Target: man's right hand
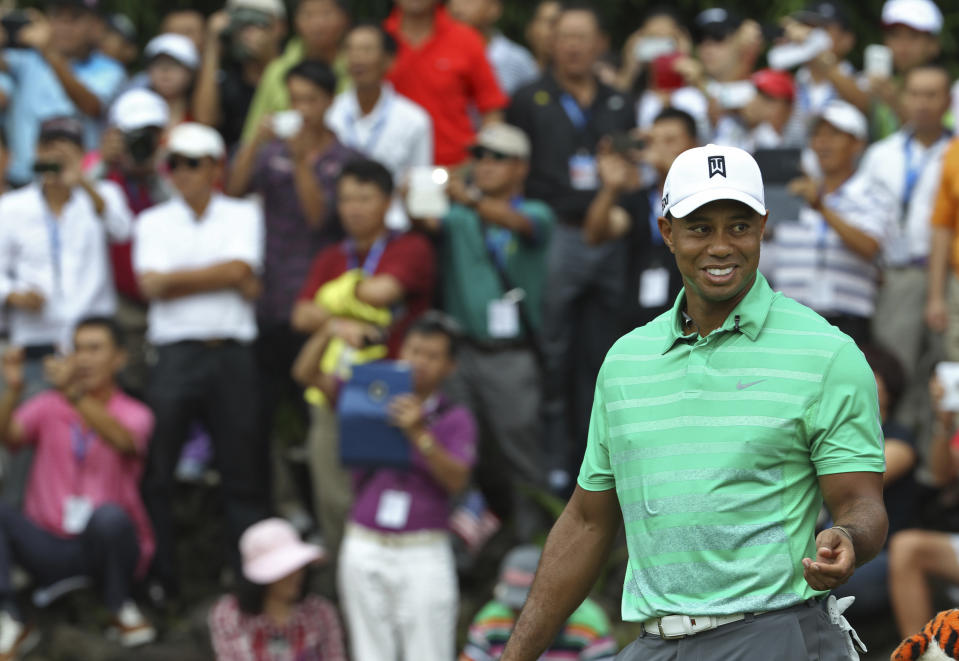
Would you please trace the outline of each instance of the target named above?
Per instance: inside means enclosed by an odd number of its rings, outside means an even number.
[[[207,39],[206,44],[211,47],[215,44],[218,48],[223,32],[230,26],[231,18],[229,12],[225,10],[221,10],[211,15],[207,22]]]
[[[342,318],[337,318],[332,321],[330,328],[333,335],[340,338],[353,347],[359,349],[365,348],[371,344],[375,344],[383,341],[383,333],[379,328],[371,324],[350,319]]]
[[[256,132],[254,135],[253,144],[259,146],[267,142],[276,138],[276,135],[273,128],[273,115],[267,115],[261,120]]]
[[[638,168],[621,154],[613,150],[607,140],[600,145],[596,156],[598,173],[603,186],[617,193],[637,188],[639,184]]]
[[[947,306],[945,300],[941,298],[935,298],[927,301],[924,313],[926,324],[933,331],[939,333],[945,332],[948,325],[948,315]]]
[[[11,346],[3,353],[2,360],[2,374],[4,382],[7,388],[18,391],[22,390],[25,385],[24,367],[25,361],[25,353],[22,347]]]
[[[34,312],[39,311],[45,306],[45,299],[43,295],[34,290],[29,290],[24,292],[11,292],[6,299],[6,304],[12,307]]]

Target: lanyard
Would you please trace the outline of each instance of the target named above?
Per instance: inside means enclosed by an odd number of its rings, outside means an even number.
[[[386,247],[391,237],[391,233],[387,233],[376,241],[370,249],[361,267],[359,264],[359,258],[355,243],[352,239],[348,239],[345,243],[345,248],[347,255],[347,270],[353,270],[360,267],[368,277],[374,274],[382,257]]]
[[[649,206],[649,213],[648,220],[650,228],[650,241],[652,245],[663,245],[664,241],[659,229],[658,221],[659,215],[659,210],[661,206],[661,194],[655,188],[651,188],[648,192]]]
[[[54,280],[54,289],[58,294],[61,292],[62,270],[61,263],[62,249],[61,230],[59,222],[47,208],[44,215],[49,240]]]
[[[590,114],[588,110],[584,110],[574,98],[568,93],[564,92],[560,97],[560,102],[566,114],[574,126],[579,130],[583,130],[589,122]]]
[[[932,159],[933,151],[938,141],[925,150],[920,159],[914,159],[912,146],[914,138],[914,134],[909,134],[903,146],[904,151],[905,169],[903,193],[901,202],[903,209],[907,208],[915,188],[922,173]],[[940,140],[945,139],[949,134],[944,131]]]
[[[382,136],[387,122],[393,101],[392,94],[385,89],[381,92],[385,95],[379,116],[370,130],[365,144],[361,144],[357,127],[359,110],[357,104],[357,111],[349,114],[346,119],[348,132],[347,143],[348,145],[369,156]]]

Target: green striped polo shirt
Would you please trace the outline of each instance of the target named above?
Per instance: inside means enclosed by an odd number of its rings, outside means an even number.
[[[639,621],[668,614],[721,615],[786,608],[818,594],[804,581],[801,558],[815,557],[814,526],[822,499],[816,476],[846,472],[884,472],[883,443],[874,375],[854,342],[810,309],[776,292],[758,272],[754,285],[721,326],[706,337],[681,335],[680,323],[684,290],[670,311],[620,339],[608,353],[598,377],[586,451],[578,482],[584,490],[599,491],[615,488],[623,514],[629,557],[622,604],[623,620]]]

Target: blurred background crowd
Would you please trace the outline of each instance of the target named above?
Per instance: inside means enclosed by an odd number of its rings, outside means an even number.
[[[683,283],[657,228],[665,176],[678,153],[708,142],[751,151],[762,167],[770,212],[760,268],[775,288],[809,306],[858,341],[875,372],[886,438],[889,547],[840,591],[858,596],[847,616],[892,642],[919,629],[959,583],[959,452],[954,413],[959,405],[959,214],[959,83],[945,0],[779,2],[751,14],[741,3],[618,4],[487,0],[397,0],[390,6],[340,0],[228,0],[223,7],[115,6],[104,0],[50,0],[41,5],[0,3],[0,293],[4,339],[0,424],[4,446],[0,508],[0,659],[20,658],[42,633],[49,658],[97,658],[73,644],[52,653],[50,628],[67,621],[96,639],[105,627],[117,658],[155,654],[227,659],[497,659],[533,577],[541,542],[575,482],[585,443],[596,372],[614,339],[670,310]],[[547,658],[610,659],[634,632],[616,616],[625,555],[621,547],[590,600],[572,616]]]

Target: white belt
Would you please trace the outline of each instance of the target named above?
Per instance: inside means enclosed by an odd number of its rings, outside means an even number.
[[[658,636],[664,639],[676,639],[694,635],[701,632],[711,630],[724,625],[746,619],[744,613],[722,616],[701,616],[669,615],[644,621],[642,627],[646,633]]]

